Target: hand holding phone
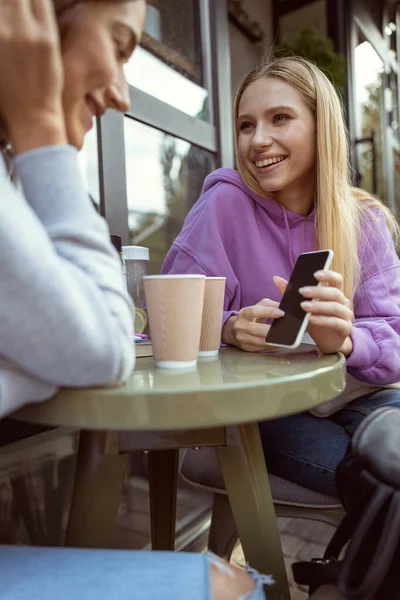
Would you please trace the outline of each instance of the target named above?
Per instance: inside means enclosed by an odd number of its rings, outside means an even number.
[[[278,309],[278,303],[268,298],[264,298],[255,305],[243,307],[236,316],[231,316],[226,322],[222,330],[222,343],[237,347],[247,352],[265,352],[266,348],[265,340],[269,327],[266,323],[267,320],[283,316],[283,312]]]
[[[303,309],[301,304],[305,299],[299,291],[300,288],[313,286],[317,286],[319,282],[314,276],[317,271],[326,270],[330,267],[333,257],[333,250],[322,250],[304,253],[299,256],[291,275],[285,292],[280,303],[279,307],[286,315],[273,321],[269,329],[266,339],[267,344],[279,347],[290,348],[295,348],[299,346],[309,323],[310,314]]]

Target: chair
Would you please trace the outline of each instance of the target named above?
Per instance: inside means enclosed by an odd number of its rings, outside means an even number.
[[[209,549],[216,554],[229,560],[238,539],[236,527],[225,488],[217,457],[216,449],[212,447],[204,447],[198,450],[191,449],[186,451],[182,464],[180,474],[185,481],[195,486],[214,492],[214,504],[209,537]],[[294,483],[273,475],[269,475],[276,516],[316,520],[337,527],[344,515],[344,510],[338,498],[313,491]]]

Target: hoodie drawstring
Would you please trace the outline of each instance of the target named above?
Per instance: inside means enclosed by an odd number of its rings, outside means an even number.
[[[292,243],[290,231],[290,228],[286,211],[279,203],[279,205],[283,213],[286,231],[288,240],[289,250],[292,265],[291,263],[292,268],[294,267],[296,260],[295,256],[294,256]]]

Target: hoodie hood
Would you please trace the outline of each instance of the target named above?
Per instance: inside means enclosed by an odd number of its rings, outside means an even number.
[[[237,187],[263,209],[274,222],[277,225],[284,228],[286,233],[288,247],[292,268],[297,260],[297,255],[293,247],[291,231],[292,228],[301,228],[305,222],[314,223],[315,209],[307,216],[299,215],[286,209],[275,200],[271,198],[257,194],[249,188],[243,180],[239,172],[233,169],[221,168],[210,174],[206,179],[204,184],[202,194],[207,193],[215,186],[221,183],[227,183]]]
[[[305,216],[294,213],[286,209],[275,200],[271,198],[257,194],[248,187],[237,170],[226,168],[221,168],[208,175],[203,185],[202,194],[204,194],[220,183],[227,183],[237,187],[265,210],[274,221],[277,224],[286,228],[304,221],[314,221],[315,215],[315,208],[309,215]]]

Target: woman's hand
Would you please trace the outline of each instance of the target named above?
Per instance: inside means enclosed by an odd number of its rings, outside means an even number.
[[[255,305],[243,308],[239,311],[238,315],[230,317],[226,322],[222,330],[222,342],[227,344],[236,346],[243,350],[250,352],[261,352],[273,347],[267,345],[265,340],[270,326],[265,324],[266,319],[274,319],[282,317],[284,314],[278,307],[278,303],[269,299],[264,299]]]
[[[328,270],[315,273],[315,278],[323,285],[300,288],[300,292],[304,298],[301,305],[303,309],[311,314],[307,331],[322,352],[328,354],[341,351],[348,357],[352,351],[351,331],[354,315],[351,309],[351,303],[345,296],[343,292],[343,277],[338,273]],[[287,285],[287,281],[279,277],[274,277],[274,283],[283,295]]]
[[[9,138],[16,152],[21,152],[44,145],[66,143],[65,125],[62,107],[63,71],[59,35],[52,0],[0,0],[0,117],[5,123]]]

